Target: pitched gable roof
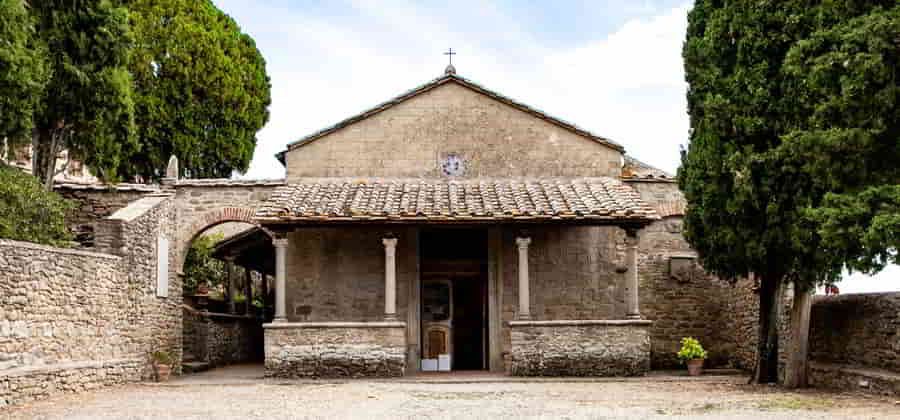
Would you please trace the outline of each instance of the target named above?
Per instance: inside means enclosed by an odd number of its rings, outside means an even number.
[[[284,153],[295,149],[357,122],[361,121],[414,97],[449,83],[454,83],[489,97],[533,116],[624,153],[624,147],[610,139],[592,133],[574,124],[548,114],[540,110],[486,88],[453,72],[447,72],[442,76],[391,99],[376,106],[288,144],[286,150],[275,155],[284,164]]]

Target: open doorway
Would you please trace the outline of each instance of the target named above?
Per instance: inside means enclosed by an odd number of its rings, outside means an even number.
[[[422,370],[489,370],[488,351],[488,314],[487,277],[488,257],[487,234],[485,229],[446,228],[422,231],[420,238],[421,298],[421,316]]]

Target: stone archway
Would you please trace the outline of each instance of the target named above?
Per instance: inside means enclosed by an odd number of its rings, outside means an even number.
[[[246,223],[259,227],[259,225],[253,218],[255,212],[254,209],[234,207],[222,207],[207,211],[197,216],[179,236],[179,240],[178,253],[176,261],[176,266],[178,275],[183,275],[183,268],[186,257],[191,244],[201,233],[213,227],[224,223],[235,222]]]

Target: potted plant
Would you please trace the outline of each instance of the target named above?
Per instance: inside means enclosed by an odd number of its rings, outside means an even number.
[[[171,372],[171,367],[173,363],[172,357],[166,351],[156,351],[151,354],[151,358],[158,382],[163,382],[169,379]]]
[[[707,357],[707,351],[705,351],[698,340],[692,337],[686,337],[681,340],[682,346],[676,355],[680,360],[687,365],[689,376],[699,376],[702,374],[704,361]]]

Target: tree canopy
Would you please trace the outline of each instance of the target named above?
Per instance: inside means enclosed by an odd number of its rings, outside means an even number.
[[[65,215],[72,205],[56,193],[44,190],[38,180],[16,168],[0,163],[0,238],[32,242],[49,245],[64,246],[70,243],[71,235],[65,223]]]
[[[755,274],[760,280],[760,342],[757,381],[772,382],[777,374],[777,334],[774,323],[777,285],[788,280],[802,287],[836,279],[845,265],[874,269],[881,263],[867,264],[896,248],[896,237],[887,232],[898,223],[886,197],[897,190],[897,69],[898,33],[895,1],[851,1],[829,2],[788,1],[735,2],[699,0],[691,11],[684,51],[691,129],[690,140],[679,171],[679,184],[689,203],[685,221],[685,236],[696,249],[705,268],[722,277],[733,278]],[[856,223],[851,230],[842,227],[849,219]]]
[[[268,120],[268,106],[270,102],[270,84],[265,69],[265,62],[251,37],[243,33],[233,19],[222,12],[209,0],[122,0],[132,13],[132,23],[136,36],[135,51],[129,68],[134,77],[138,133],[141,149],[122,162],[119,173],[129,176],[140,176],[148,180],[161,178],[169,157],[173,154],[178,157],[181,168],[192,177],[230,177],[233,171],[246,171],[257,141],[256,133]]]
[[[21,144],[25,139],[29,138],[33,124],[34,113],[48,77],[48,72],[45,52],[37,42],[33,20],[26,7],[24,0],[0,0],[0,55],[0,140],[7,139],[11,143]]]
[[[103,179],[113,180],[123,155],[136,147],[134,140],[134,112],[131,77],[126,67],[133,42],[129,28],[127,10],[113,5],[109,0],[44,0],[32,3],[31,8],[36,21],[37,33],[50,65],[50,77],[41,97],[33,122],[36,129],[33,138],[35,158],[33,168],[35,174],[49,189],[56,170],[56,155],[65,148],[76,158],[81,160]]]

